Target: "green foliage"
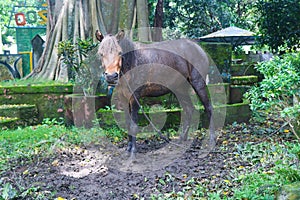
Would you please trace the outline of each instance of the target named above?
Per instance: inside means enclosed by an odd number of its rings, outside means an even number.
[[[0,82],[0,87],[11,87],[26,86],[43,85],[47,86],[52,85],[59,85],[60,83],[58,81],[49,80],[35,79],[30,78],[26,79],[17,79],[6,81],[4,81]],[[65,85],[65,83],[61,83],[62,84],[60,85]]]
[[[247,29],[254,29],[254,15],[253,11],[254,1],[244,0],[243,1],[237,0],[221,1],[193,0],[189,1],[179,0],[176,1],[172,0],[165,0],[164,3],[165,12],[164,13],[164,27],[168,27],[172,30],[180,30],[181,34],[189,37],[196,38],[232,25]]]
[[[117,126],[118,125],[114,125],[110,126],[110,128],[106,127],[103,128],[103,130],[105,134],[109,139],[110,137],[110,141],[114,143],[119,142],[125,139],[126,135],[127,136],[125,131]]]
[[[30,127],[23,129],[19,129],[12,131],[6,130],[8,131],[2,131],[0,135],[0,142],[1,140],[0,149],[0,166],[1,170],[5,170],[7,166],[7,162],[12,159],[25,158],[30,158],[35,155],[39,154],[41,152],[49,152],[50,147],[55,144],[56,141],[58,141],[59,135],[64,134],[66,130],[60,127],[54,126],[50,127],[43,125],[44,126]]]
[[[234,199],[259,199],[263,200],[268,199],[275,199],[275,196],[283,185],[286,185],[300,180],[299,171],[287,165],[281,165],[276,164],[276,166],[267,171],[252,172],[245,175],[241,175],[237,181],[241,184],[241,187],[234,190]]]
[[[291,53],[285,55],[281,57],[275,57],[272,61],[266,62],[261,63],[256,67],[258,71],[264,75],[264,78],[260,84],[251,88],[245,96],[250,100],[250,104],[251,108],[256,116],[260,116],[262,114],[262,110],[265,114],[274,113],[281,113],[281,117],[285,117],[286,121],[294,121],[299,119],[299,103],[293,102],[293,98],[299,96],[300,92],[300,53]]]
[[[255,168],[246,173],[243,172],[237,175],[235,182],[241,187],[234,189],[234,195],[235,199],[274,199],[275,194],[276,194],[281,186],[291,183],[296,182],[300,180],[300,173],[295,164],[298,159],[297,155],[299,151],[299,144],[292,143],[288,142],[284,144],[278,144],[274,142],[265,142],[257,144],[247,143],[243,145],[238,145],[236,146],[240,156],[243,160],[248,162]]]
[[[93,58],[95,52],[93,52],[96,48],[98,44],[93,42],[92,38],[85,40],[78,38],[76,42],[71,39],[59,42],[58,47],[58,56],[68,68],[74,73],[75,73],[76,77],[75,77],[71,73],[70,78],[71,80],[75,81],[75,83],[82,87],[83,91],[86,95],[93,95],[97,86],[98,80],[97,71],[91,63],[95,61]]]
[[[54,119],[48,118],[44,118],[43,120],[43,124],[50,126],[59,125],[63,125],[64,123],[64,118],[58,118],[60,119],[52,118]]]
[[[259,17],[257,17],[257,21],[260,35],[262,36],[260,42],[269,46],[271,49],[276,51],[296,49],[300,43],[300,23],[299,25],[300,17],[299,13],[300,11],[300,5],[299,0],[259,0],[256,6],[258,11]]]
[[[85,40],[78,38],[76,42],[75,42],[71,39],[59,42],[58,45],[58,56],[61,57],[61,58],[63,62],[77,73],[80,73],[81,67],[85,64],[83,60],[85,56],[86,57],[87,57],[89,52],[97,46],[97,45],[98,44],[93,42],[92,38]]]
[[[1,182],[0,185],[0,193],[1,191],[0,196],[1,194],[0,199],[0,200],[4,199],[3,200],[13,199],[17,197],[17,193],[16,189],[13,188],[11,184],[7,183],[2,187],[4,188],[1,188]]]
[[[31,187],[27,189],[24,188],[18,185],[17,186],[18,188],[19,186],[22,191],[20,193],[12,184],[8,183],[2,184],[0,181],[0,200],[5,200],[24,199],[34,199],[38,200],[49,199],[54,199],[55,192],[51,193],[47,191],[40,191],[40,188],[38,187]]]

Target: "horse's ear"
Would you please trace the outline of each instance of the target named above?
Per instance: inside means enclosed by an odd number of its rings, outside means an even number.
[[[102,33],[98,30],[97,29],[95,35],[97,39],[101,42],[102,41],[104,37]]]
[[[125,35],[125,31],[124,30],[120,30],[122,31],[119,31],[116,35],[117,40],[119,41],[123,39]]]

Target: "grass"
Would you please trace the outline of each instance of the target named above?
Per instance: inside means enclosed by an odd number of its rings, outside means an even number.
[[[47,85],[45,86],[52,85],[58,85],[62,84],[63,85],[67,83],[59,83],[56,81],[47,81],[40,79],[42,80],[35,79],[37,80],[27,79],[13,79],[15,80],[4,81],[0,82],[0,87],[16,86],[20,86],[37,85]]]
[[[20,128],[16,130],[7,130],[1,131],[0,136],[0,173],[6,170],[9,166],[10,161],[14,161],[26,159],[31,159],[37,156],[45,157],[53,154],[56,149],[61,147],[75,145],[82,145],[91,143],[98,140],[106,134],[100,129],[95,128],[90,130],[80,129],[75,128],[69,129],[64,126],[55,123],[57,121],[46,121],[46,124],[34,126],[27,127],[23,129]]]

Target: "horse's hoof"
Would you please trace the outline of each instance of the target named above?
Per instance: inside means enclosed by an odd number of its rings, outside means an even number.
[[[132,144],[133,143],[129,142],[126,150],[129,152],[131,152],[132,148]]]
[[[130,152],[130,156],[129,159],[134,162],[135,160],[136,162],[136,153],[134,152]]]
[[[125,152],[125,156],[128,157],[130,157],[131,156],[131,152],[127,150]]]
[[[209,142],[210,147],[211,146],[215,146],[217,140],[215,136],[211,136]]]

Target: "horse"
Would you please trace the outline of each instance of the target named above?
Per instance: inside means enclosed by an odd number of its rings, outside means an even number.
[[[192,113],[194,108],[191,101],[184,92],[186,91],[185,81],[191,86],[203,105],[209,121],[209,143],[211,147],[214,144],[216,139],[213,121],[213,108],[206,87],[206,81],[209,69],[209,57],[199,45],[188,39],[182,39],[158,42],[145,44],[132,41],[125,36],[125,31],[121,30],[115,35],[110,34],[104,35],[97,30],[95,34],[100,43],[98,53],[101,59],[103,69],[106,82],[110,85],[117,85],[119,89],[119,95],[123,97],[122,104],[126,116],[128,133],[128,145],[127,150],[132,156],[137,152],[136,137],[138,130],[137,121],[138,123],[138,112],[140,108],[139,99],[143,97],[155,97],[164,95],[171,92],[177,92],[179,97],[184,100],[182,102],[183,111],[186,115],[183,125],[182,133],[179,138],[186,141]]]

